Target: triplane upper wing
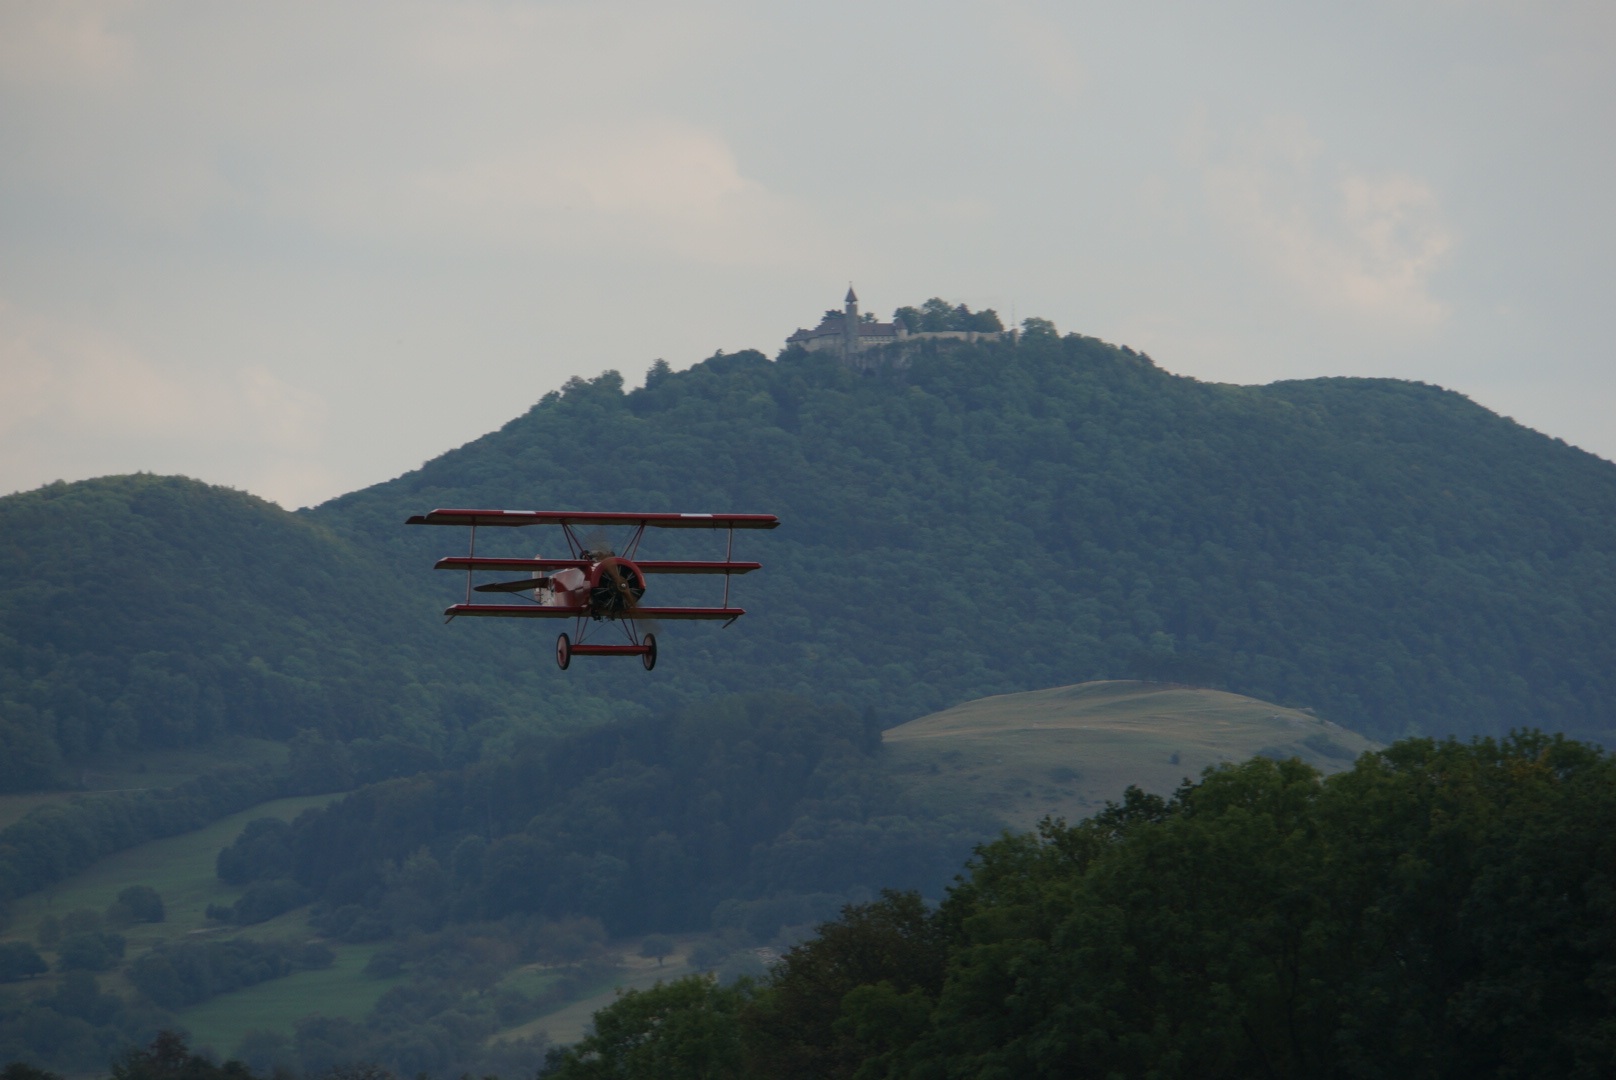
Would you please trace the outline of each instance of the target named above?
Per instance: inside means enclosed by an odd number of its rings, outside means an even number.
[[[539,524],[625,526],[660,528],[755,529],[773,529],[779,525],[778,517],[766,514],[602,513],[452,509],[436,509],[425,515],[417,515],[408,519],[407,524],[514,527]]]
[[[640,633],[641,624],[689,620],[734,621],[746,612],[729,604],[729,577],[761,569],[761,563],[733,560],[733,532],[738,529],[773,529],[781,523],[773,514],[619,513],[440,509],[409,518],[407,524],[464,526],[471,529],[471,549],[467,556],[440,558],[435,568],[467,572],[465,601],[445,609],[445,617],[576,618],[576,642],[563,632],[557,642],[557,663],[566,669],[573,655],[639,655],[648,670],[655,666],[657,647],[654,633]],[[571,558],[493,558],[476,556],[476,535],[478,527],[519,527],[542,524],[560,525]],[[635,554],[647,528],[725,530],[729,537],[724,560],[638,561]],[[721,575],[725,578],[723,602],[719,607],[648,607],[640,604],[649,574],[690,575]],[[598,541],[583,541],[573,529],[580,526],[626,527],[632,531],[620,554]],[[629,643],[611,646],[584,642],[592,623],[615,622],[623,629]],[[527,578],[472,585],[475,572],[528,572]],[[472,603],[471,592],[509,594],[516,603]]]

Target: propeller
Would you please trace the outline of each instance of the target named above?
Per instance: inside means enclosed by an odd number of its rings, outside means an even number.
[[[597,527],[588,534],[582,542],[584,546],[583,557],[599,560],[615,555],[607,531],[603,528]]]
[[[597,607],[611,607],[621,611],[625,617],[643,626],[652,633],[660,629],[655,620],[640,615],[640,600],[645,590],[643,579],[631,571],[625,570],[622,562],[613,556],[602,561],[600,578],[595,597]]]

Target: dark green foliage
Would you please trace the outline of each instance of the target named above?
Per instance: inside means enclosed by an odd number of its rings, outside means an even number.
[[[691,976],[648,990],[628,990],[613,1005],[596,1013],[593,1032],[571,1047],[551,1052],[544,1075],[553,1080],[738,1080],[751,1074],[745,1071],[739,1014],[747,999],[746,988],[724,988],[710,977]]]
[[[780,1078],[847,1077],[874,1066],[869,1075],[882,1075],[894,1045],[911,1042],[925,1031],[931,1004],[942,989],[947,958],[945,935],[917,895],[887,892],[878,903],[849,907],[839,920],[822,926],[817,937],[791,950],[774,972],[766,1005],[748,1015],[753,1059],[775,1062],[769,1073]]]
[[[106,917],[108,922],[115,926],[128,926],[140,923],[159,923],[165,921],[165,910],[160,895],[151,886],[129,886],[120,891],[116,900],[108,909]]]
[[[167,1029],[159,1033],[146,1049],[129,1049],[111,1064],[112,1080],[252,1080],[252,1073],[242,1062],[233,1060],[218,1064],[190,1051],[182,1035]]]
[[[1036,317],[1030,317],[1023,320],[1021,326],[1021,338],[1023,342],[1030,343],[1049,342],[1058,340],[1059,336],[1056,326],[1053,322],[1047,319]]]
[[[763,985],[719,1003],[688,992],[645,1022],[647,1002],[618,1003],[597,1015],[597,1030],[613,1038],[555,1059],[562,1076],[634,1076],[612,1062],[705,1060],[714,1030],[740,1043],[738,1076],[844,1079],[870,1077],[1368,1077],[1431,1078],[1604,1076],[1616,1059],[1613,904],[1616,894],[1616,762],[1593,747],[1533,733],[1472,743],[1406,740],[1327,780],[1295,760],[1220,767],[1167,800],[1137,792],[1075,827],[1047,821],[1036,836],[1008,836],[985,847],[939,909],[896,893],[848,911],[788,954]],[[677,1005],[680,1023],[655,1023]],[[724,1041],[726,1070],[737,1053]]]
[[[725,354],[626,394],[617,375],[572,383],[502,429],[391,482],[335,500],[310,514],[360,545],[387,549],[392,579],[418,583],[434,556],[464,549],[459,530],[400,528],[403,516],[434,506],[696,507],[778,512],[783,528],[736,538],[740,557],[759,557],[766,569],[735,582],[735,598],[754,613],[727,630],[684,624],[663,635],[663,662],[649,678],[613,664],[581,662],[563,676],[543,665],[550,634],[505,620],[459,621],[437,634],[444,647],[475,641],[486,692],[545,695],[574,688],[644,703],[700,699],[719,689],[762,684],[840,698],[890,724],[975,696],[1131,674],[1214,685],[1319,712],[1380,739],[1418,731],[1497,734],[1527,723],[1596,736],[1610,731],[1616,688],[1616,466],[1530,431],[1439,388],[1391,380],[1327,379],[1249,387],[1210,385],[1166,374],[1141,355],[1090,339],[1027,333],[1019,344],[917,344],[893,364],[863,374],[821,354]],[[479,553],[528,555],[555,540],[538,530],[483,530]],[[722,536],[653,534],[646,553],[711,556]],[[711,582],[657,580],[658,601],[716,600]],[[429,595],[446,604],[456,589],[444,574]]]
[[[24,942],[2,942],[0,946],[0,982],[12,982],[30,978],[48,971],[48,966],[35,948]]]
[[[1614,992],[1602,974],[1616,957],[1606,915],[1616,878],[1616,772],[1611,761],[1586,747],[1533,735],[1494,744],[1404,742],[1323,783],[1305,766],[1261,760],[1216,772],[1163,807],[990,846],[938,916],[953,935],[949,976],[918,1054],[1020,1074],[1250,1076],[1384,1075],[1430,1077],[1595,1075],[1616,1050],[1608,1022]]]
[[[860,372],[818,353],[717,355],[684,373],[659,368],[645,388],[626,393],[617,373],[572,382],[502,429],[400,478],[296,515],[238,493],[172,478],[119,476],[0,498],[0,791],[65,784],[64,763],[135,747],[193,744],[226,730],[293,738],[295,772],[327,790],[476,760],[490,738],[499,753],[524,729],[552,730],[761,685],[836,698],[889,724],[972,697],[1123,674],[1204,683],[1316,709],[1383,739],[1418,730],[1494,734],[1527,722],[1595,736],[1609,731],[1616,674],[1616,468],[1432,387],[1386,380],[1325,379],[1257,387],[1214,386],[1166,374],[1141,355],[1028,320],[1018,345],[919,342]],[[735,598],[755,613],[731,628],[681,625],[663,636],[664,663],[649,677],[605,661],[585,661],[563,676],[543,661],[549,642],[541,628],[497,620],[441,626],[434,617],[455,591],[429,564],[464,541],[458,530],[404,529],[403,517],[435,505],[769,509],[787,525],[739,544],[767,568],[736,582]],[[721,536],[655,535],[646,554],[714,556]],[[517,530],[483,538],[489,555],[555,547],[554,535]],[[714,581],[658,579],[658,600],[715,602]],[[960,307],[935,301],[918,318],[961,319]]]
[[[292,853],[289,841],[291,830],[290,824],[277,818],[261,818],[250,822],[234,841],[220,852],[216,861],[216,874],[226,884],[239,886],[260,880],[288,876],[291,870]]]
[[[310,896],[294,881],[284,878],[275,880],[254,882],[232,906],[230,921],[243,926],[264,922],[308,902]]]
[[[393,731],[407,706],[412,669],[397,646],[359,650],[349,627],[394,622],[389,590],[371,587],[365,558],[318,526],[245,494],[177,478],[137,475],[46,487],[0,500],[0,533],[7,545],[0,567],[0,716],[0,791],[47,787],[60,761],[145,747],[193,744],[225,730],[286,738],[301,726],[352,736]]]
[[[91,971],[107,971],[125,954],[125,940],[121,934],[102,932],[84,932],[69,935],[60,942],[57,951],[57,967],[62,971],[86,970]]]
[[[0,1070],[0,1080],[65,1080],[61,1075],[37,1068],[19,1061],[13,1061]]]
[[[539,921],[518,921],[499,925],[483,924],[453,928],[434,934],[418,934],[377,954],[389,978],[406,975],[383,995],[364,1022],[311,1016],[298,1022],[290,1048],[280,1044],[256,1048],[243,1045],[241,1056],[290,1055],[304,1076],[323,1076],[335,1068],[347,1075],[361,1063],[373,1063],[398,1075],[481,1075],[530,1076],[543,1058],[546,1042],[543,1036],[488,1045],[487,1040],[498,1030],[518,1025],[596,986],[609,969],[595,961],[563,966],[540,946],[548,927]],[[557,979],[545,993],[532,997],[495,985],[509,969],[513,949],[520,963],[545,962]]]
[[[322,900],[314,925],[349,942],[438,928],[446,922],[521,914],[598,916],[614,934],[704,928],[715,905],[726,898],[831,893],[833,901],[885,882],[938,889],[980,828],[979,823],[914,819],[882,784],[867,724],[843,707],[817,707],[789,696],[760,694],[688,708],[673,716],[608,725],[467,768],[371,786],[293,824],[291,835],[296,880]]]
[[[920,307],[900,307],[894,314],[894,321],[903,323],[909,332],[969,331],[994,332],[1004,330],[1002,322],[992,308],[974,313],[964,303],[953,305],[935,296]]]
[[[279,1032],[260,1029],[245,1032],[238,1041],[232,1055],[255,1073],[266,1076],[277,1071],[290,1074],[297,1065],[290,1038]]]
[[[222,941],[161,944],[135,960],[128,970],[129,981],[142,995],[163,1008],[178,1009],[204,1001],[213,996],[284,976],[295,971],[329,967],[334,955],[324,946],[295,945],[287,942],[262,942],[240,938]]]
[[[20,821],[0,831],[0,900],[30,892],[82,869],[102,857],[146,841],[194,829],[226,815],[296,790],[287,777],[254,768],[222,769],[169,789],[80,796],[67,805],[48,805],[33,810]]]
[[[35,1068],[51,1067],[82,1075],[103,1070],[116,1051],[134,1041],[148,1040],[166,1019],[145,1007],[131,1007],[117,995],[101,991],[95,975],[78,969],[62,976],[51,993],[26,997],[0,997],[0,1060],[24,1063]]]

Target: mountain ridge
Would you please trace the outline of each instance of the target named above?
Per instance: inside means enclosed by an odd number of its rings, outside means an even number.
[[[1496,733],[1537,720],[1583,733],[1609,726],[1609,708],[1588,683],[1604,685],[1613,627],[1594,597],[1613,597],[1611,531],[1616,525],[1616,467],[1439,388],[1396,380],[1336,378],[1231,388],[1170,375],[1139,354],[1072,334],[1056,341],[907,348],[903,362],[860,371],[805,352],[724,354],[626,393],[617,373],[572,382],[508,424],[405,475],[308,511],[341,531],[356,528],[412,566],[430,554],[391,524],[401,510],[459,503],[659,510],[717,509],[781,513],[784,528],[741,549],[766,567],[739,584],[742,603],[757,613],[697,660],[679,655],[685,628],[664,643],[681,696],[724,686],[723,666],[774,666],[794,690],[849,695],[895,722],[964,698],[1096,677],[1159,672],[1286,703],[1312,705],[1379,738],[1420,730]],[[955,593],[955,576],[976,566],[997,579],[1003,603]],[[1550,626],[1545,593],[1581,631],[1548,651],[1533,642]],[[1501,624],[1516,641],[1491,643],[1483,666],[1446,639],[1486,637]],[[587,672],[592,688],[645,700],[635,682]],[[905,696],[870,692],[881,669],[919,689]],[[1529,670],[1551,683],[1541,695],[1496,674]],[[885,588],[880,566],[913,571],[905,590]],[[939,632],[897,635],[882,623],[934,622]],[[1553,674],[1557,662],[1590,651],[1574,677]],[[1348,615],[1353,631],[1340,641],[1328,622]],[[1393,670],[1376,681],[1357,670],[1380,662]],[[1209,604],[1195,578],[1218,585],[1218,602]],[[811,594],[828,584],[840,590],[840,604]],[[1328,654],[1357,650],[1333,672]],[[773,661],[796,649],[800,664]]]
[[[1148,676],[1213,686],[1318,712],[1381,740],[1409,733],[1495,734],[1526,725],[1609,739],[1616,677],[1616,466],[1488,411],[1450,390],[1390,379],[1333,378],[1230,387],[1168,374],[1134,351],[1074,335],[1015,344],[924,343],[858,370],[807,352],[718,354],[685,371],[656,370],[634,391],[615,373],[571,381],[498,429],[396,478],[291,514],[238,492],[163,477],[106,478],[0,498],[0,740],[36,772],[57,758],[102,750],[132,723],[142,745],[219,725],[238,730],[244,702],[282,710],[277,737],[307,726],[339,739],[395,737],[439,762],[468,761],[518,728],[558,728],[650,712],[762,684],[855,707],[885,727],[973,698],[1097,678]],[[765,570],[735,581],[735,601],[752,612],[733,627],[680,626],[662,636],[663,661],[653,674],[598,660],[555,671],[547,634],[501,620],[441,622],[438,615],[460,587],[429,567],[460,542],[446,530],[404,528],[406,515],[447,505],[779,512],[781,530],[737,539],[737,557],[759,559]],[[479,551],[529,556],[556,538],[512,529]],[[702,539],[673,535],[647,543],[651,557],[712,556]],[[704,583],[656,581],[658,601],[694,597]],[[168,643],[139,645],[157,625]]]

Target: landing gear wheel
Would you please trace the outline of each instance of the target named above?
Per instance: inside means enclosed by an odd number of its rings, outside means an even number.
[[[644,635],[642,642],[647,651],[641,654],[642,664],[647,671],[654,669],[657,658],[657,645],[655,635],[649,633]]]
[[[569,666],[572,655],[572,643],[567,633],[561,633],[558,637],[556,644],[556,660],[560,669],[566,670]]]

